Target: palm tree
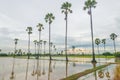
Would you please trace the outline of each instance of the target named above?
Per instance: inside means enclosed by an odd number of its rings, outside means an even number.
[[[38,26],[39,36],[39,43],[41,39],[41,31],[44,29],[43,24],[39,23],[38,22],[37,28]],[[38,50],[38,58],[39,60],[40,48],[40,44],[37,46],[39,47]]]
[[[97,44],[98,53],[99,55],[99,46],[100,42],[101,42],[99,38],[96,38],[95,41],[96,46]]]
[[[51,50],[50,46],[51,38],[51,24],[55,18],[52,13],[48,13],[47,15],[46,13],[45,20],[45,21],[49,23],[49,52],[50,60],[52,60],[51,55]]]
[[[100,42],[104,44],[104,53],[105,51],[105,47],[106,49],[105,45],[106,43],[106,39],[102,39],[102,42]]]
[[[28,32],[28,60],[30,57],[30,34],[32,34],[32,27],[27,27],[26,31]]]
[[[112,33],[111,32],[110,37],[113,41],[114,47],[115,54],[116,52],[116,47],[115,40],[117,37],[118,36],[114,33]]]
[[[61,7],[62,11],[62,13],[66,14],[65,15],[66,25],[65,38],[65,51],[66,57],[66,61],[68,61],[67,50],[67,34],[68,22],[68,13],[72,13],[72,10],[70,9],[72,5],[71,3],[66,2],[64,3],[63,3]]]
[[[92,55],[93,58],[92,63],[96,63],[94,49],[94,42],[93,37],[94,39],[93,33],[93,29],[92,16],[92,8],[95,8],[97,3],[95,0],[87,0],[85,3],[85,7],[83,8],[84,10],[88,9],[88,13],[90,16],[91,29],[91,33],[92,43],[92,53],[93,57]]]

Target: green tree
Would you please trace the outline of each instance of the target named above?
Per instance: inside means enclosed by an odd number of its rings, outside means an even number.
[[[106,43],[106,39],[102,39],[102,40],[101,44],[102,42],[104,46],[104,53],[106,49],[105,45]]]
[[[64,12],[65,16],[66,25],[65,38],[65,49],[66,61],[68,61],[67,50],[67,35],[68,23],[68,13],[72,13],[72,10],[70,9],[72,5],[71,3],[66,2],[64,3],[63,3],[61,7],[62,11],[63,14]]]
[[[50,60],[52,60],[51,53],[50,43],[51,41],[51,24],[55,18],[52,13],[48,13],[47,15],[46,13],[45,20],[45,21],[49,23],[49,54]]]
[[[93,41],[94,37],[93,32],[93,28],[92,15],[92,8],[95,8],[97,3],[95,0],[87,0],[86,2],[85,0],[85,5],[83,9],[86,10],[88,9],[88,14],[90,15],[90,19],[91,29],[91,33],[92,45],[92,51],[93,57],[92,55],[93,58],[92,63],[96,63],[95,57],[94,46],[94,39]]]
[[[97,44],[98,53],[99,55],[99,46],[100,42],[101,42],[99,38],[96,38],[95,41],[96,46]]]
[[[115,40],[117,37],[118,36],[114,33],[111,33],[110,35],[110,39],[114,40],[113,41],[114,47],[115,54],[116,52],[116,47]]]
[[[28,60],[30,57],[30,34],[32,34],[32,27],[27,27],[26,31],[28,32],[28,55],[27,53],[28,56]]]
[[[41,41],[41,31],[44,29],[43,24],[39,23],[38,22],[37,28],[38,26],[39,36],[39,43]],[[40,45],[41,44],[38,44],[38,58],[36,59],[39,59],[39,55],[41,50]]]

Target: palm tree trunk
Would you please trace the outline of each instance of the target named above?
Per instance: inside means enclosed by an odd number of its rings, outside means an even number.
[[[104,53],[106,50],[105,44],[104,43]]]
[[[39,56],[40,54],[40,58],[41,56],[40,50],[41,52],[40,45],[41,35],[41,31],[39,31],[39,38],[38,49],[38,58],[39,60]]]
[[[52,60],[51,55],[51,49],[50,45],[51,39],[51,26],[49,22],[49,54],[50,60]]]
[[[36,43],[35,45],[35,58],[36,56]]]
[[[92,44],[92,56],[93,58],[92,63],[96,63],[94,50],[94,42],[93,37],[94,39],[93,33],[93,29],[92,16],[92,11],[90,6],[90,18],[91,28],[91,32]]]
[[[30,34],[28,34],[28,40],[29,38],[28,45],[28,59],[30,59]]]
[[[116,53],[116,49],[115,40],[113,40],[114,48],[115,53]]]
[[[65,14],[66,26],[65,39],[65,49],[66,61],[68,61],[67,50],[67,14]]]

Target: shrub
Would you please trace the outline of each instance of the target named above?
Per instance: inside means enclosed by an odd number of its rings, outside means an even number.
[[[109,52],[104,52],[103,55],[106,56],[110,56],[113,55]]]
[[[120,57],[120,52],[116,52],[115,55],[115,57]]]

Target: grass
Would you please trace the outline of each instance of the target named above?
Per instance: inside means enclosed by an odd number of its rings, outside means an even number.
[[[88,69],[82,72],[74,74],[65,78],[61,79],[62,80],[76,80],[81,77],[90,73],[94,72],[107,66],[111,64],[109,62],[108,64],[102,65],[99,66],[91,69]]]

